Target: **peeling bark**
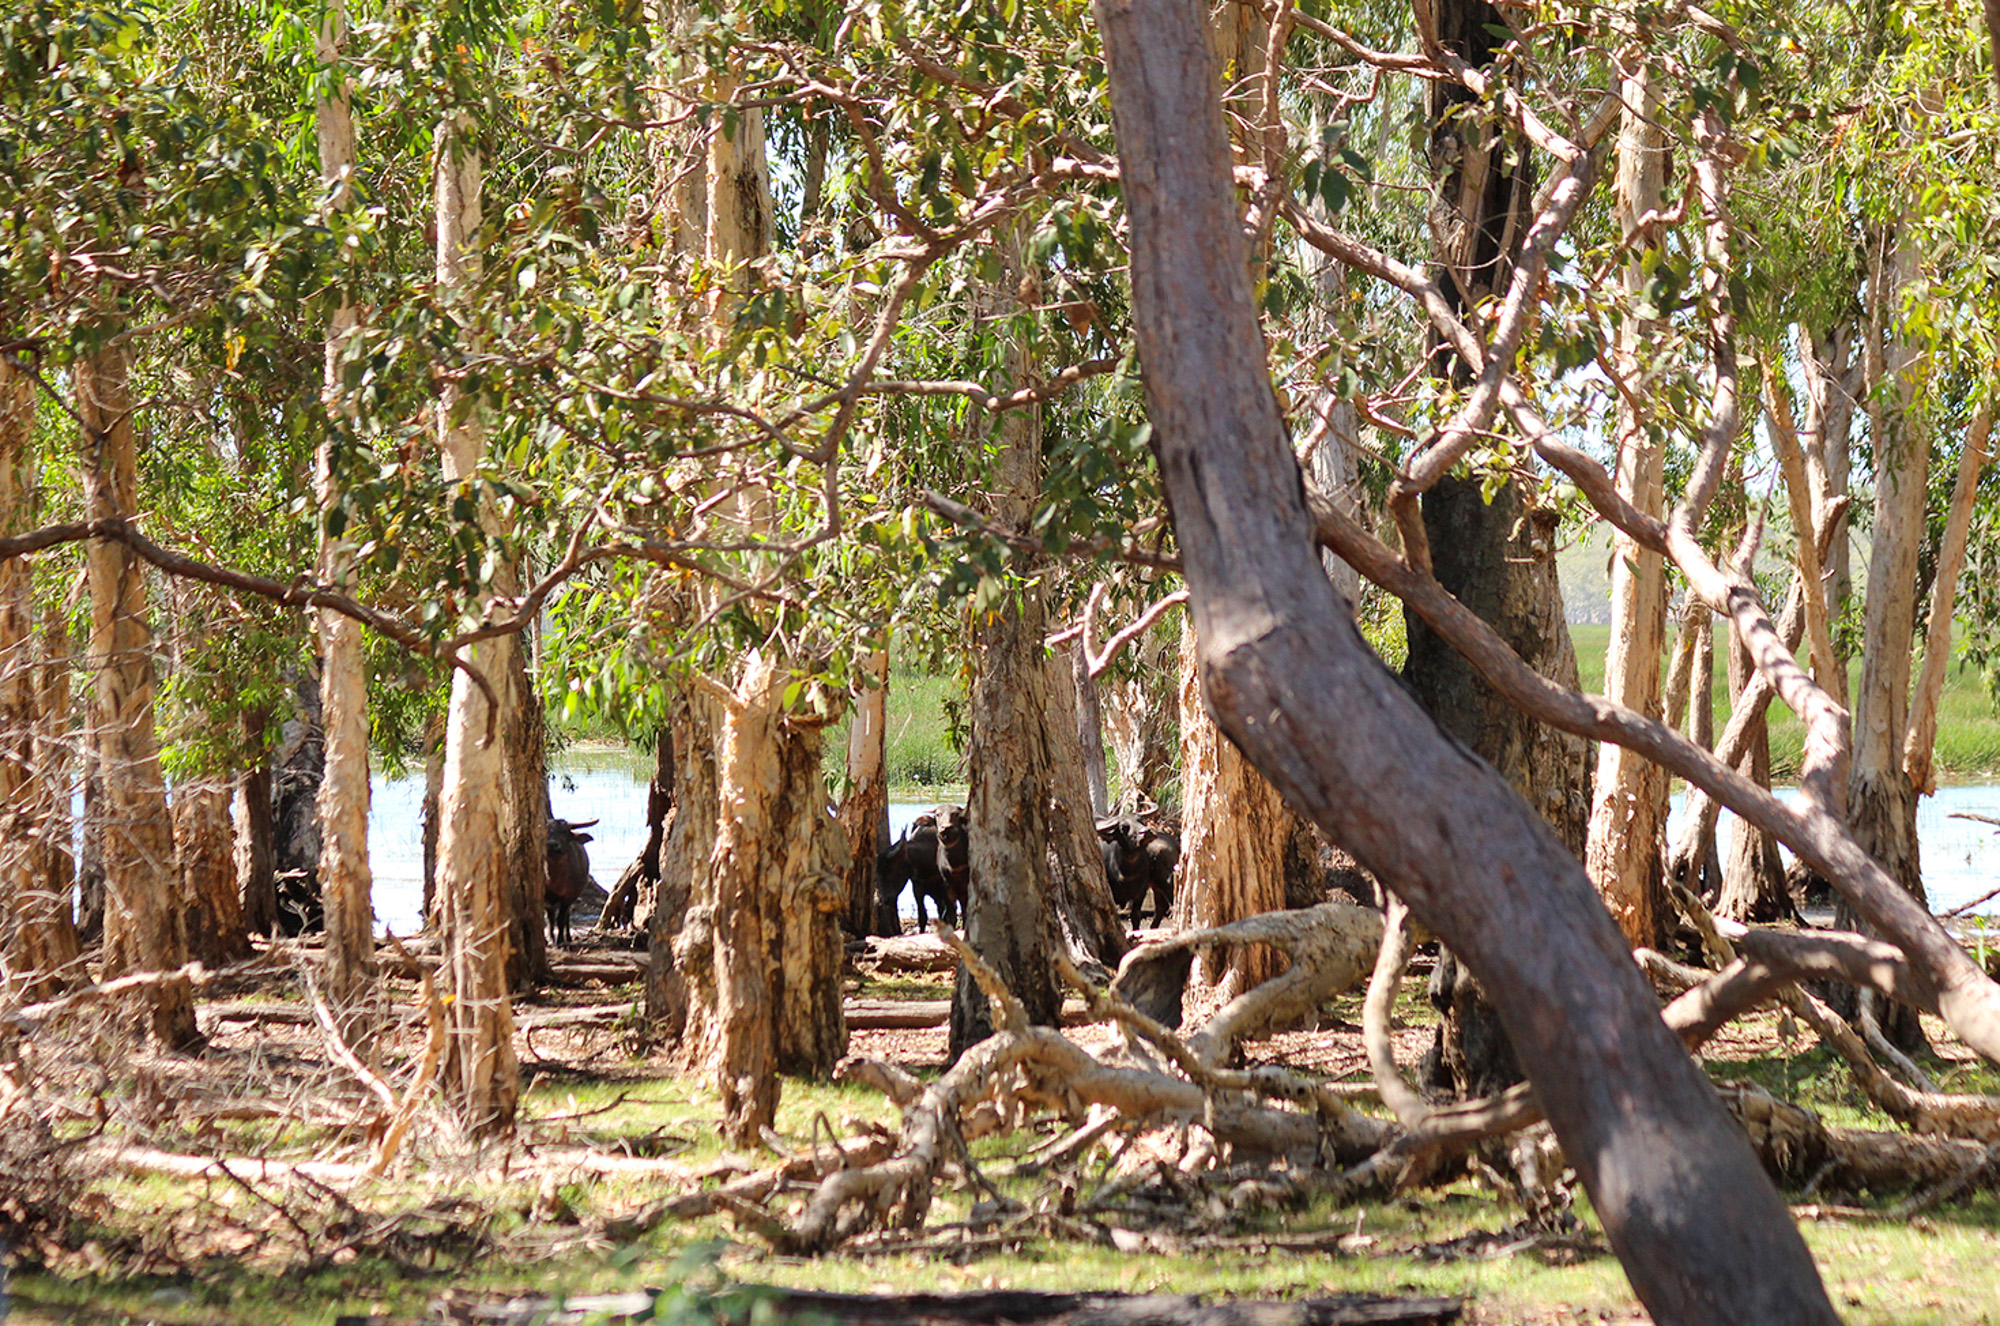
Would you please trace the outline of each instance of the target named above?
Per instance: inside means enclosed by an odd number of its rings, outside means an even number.
[[[510,894],[500,820],[506,772],[502,741],[503,716],[461,670],[454,669],[447,713],[436,888],[444,949],[447,1043],[441,1080],[456,1113],[474,1133],[509,1133],[513,1128],[520,1090],[510,997]],[[436,160],[438,284],[448,289],[466,280],[478,257],[467,247],[479,231],[482,183],[480,150],[465,116],[453,114],[438,126]],[[462,405],[449,387],[438,404],[439,446],[447,485],[468,485],[484,455],[485,439],[475,404]],[[503,635],[471,645],[465,654],[504,701],[508,693],[513,640]],[[478,499],[481,523],[492,529],[491,499]],[[493,585],[479,590],[475,610],[493,596]]]
[[[850,790],[840,809],[840,821],[850,849],[844,920],[847,931],[858,938],[890,932],[878,926],[877,856],[889,846],[886,768],[886,735],[888,684],[888,653],[880,649],[869,657],[865,670],[874,683],[865,688],[853,707],[846,761]]]
[[[346,615],[325,608],[315,614],[320,640],[324,770],[317,801],[321,840],[320,881],[327,934],[322,979],[327,996],[337,1010],[356,1006],[373,986],[372,874],[368,855],[369,769],[366,665],[361,625]],[[335,311],[326,335],[322,397],[329,423],[315,460],[315,494],[321,519],[318,573],[322,583],[343,594],[352,592],[356,548],[329,523],[343,517],[335,451],[348,411],[342,361],[358,320],[355,309],[344,300]],[[329,210],[344,210],[352,202],[355,142],[346,81],[339,67],[346,26],[345,0],[333,0],[322,19],[316,45],[316,57],[333,68],[330,94],[315,106],[322,188],[327,192]],[[353,1041],[366,1035],[362,1022],[350,1021],[345,1032]]]
[[[1635,946],[1657,944],[1666,912],[1662,883],[1669,782],[1663,770],[1635,752],[1608,742],[1598,749],[1585,866],[1628,940]],[[1663,556],[1614,529],[1611,586],[1612,620],[1603,694],[1650,718],[1661,713],[1659,665],[1667,603]],[[1624,83],[1617,188],[1617,221],[1624,235],[1640,234],[1643,218],[1665,204],[1665,139],[1655,70],[1643,63]],[[1655,517],[1664,515],[1664,447],[1630,399],[1621,397],[1618,418],[1617,488],[1635,508]],[[1642,397],[1647,366],[1641,349],[1652,328],[1643,324],[1621,324],[1615,356],[1627,387]],[[1628,297],[1640,296],[1648,276],[1637,255],[1624,266],[1623,281]]]
[[[66,657],[57,663],[44,659],[37,641],[32,562],[24,557],[0,561],[0,954],[20,996],[44,999],[65,985],[80,948],[71,917],[67,869],[70,820],[66,792],[51,761],[53,728],[67,720]],[[0,360],[0,537],[32,530],[37,522],[38,465],[33,444],[34,385]],[[60,690],[48,685],[58,666],[65,670]]]
[[[1222,733],[1206,709],[1196,673],[1197,644],[1191,617],[1184,616],[1181,652],[1182,807],[1181,856],[1170,924],[1177,929],[1213,928],[1285,907],[1285,852],[1294,820],[1278,792]],[[1277,975],[1284,965],[1278,954],[1263,946],[1244,946],[1225,953],[1205,953],[1200,966],[1202,982],[1227,1000]]]
[[[155,728],[153,644],[143,566],[124,544],[101,539],[90,546],[87,572],[94,609],[89,663],[96,677],[94,735],[104,795],[101,804],[105,887],[104,966],[106,976],[177,969],[187,961],[184,921],[173,901],[179,882]],[[137,509],[136,449],[129,384],[129,363],[123,349],[107,349],[78,364],[75,377],[82,422],[86,497],[92,516],[131,516]],[[172,1049],[197,1043],[192,994],[185,981],[165,981],[152,988],[149,1027],[154,1039]]]
[[[190,957],[211,966],[219,967],[250,958],[251,951],[235,869],[230,786],[220,778],[185,781],[176,787],[172,807],[175,846],[181,872],[181,891]]]

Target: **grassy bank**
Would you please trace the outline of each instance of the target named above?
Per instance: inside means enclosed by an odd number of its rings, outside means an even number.
[[[1939,727],[1935,760],[1941,780],[1966,782],[2000,778],[2000,718],[1983,675],[1969,668],[1955,667],[1949,671],[1939,713]],[[1797,718],[1781,704],[1772,705],[1771,741],[1774,778],[1795,778],[1802,755],[1803,729]],[[1599,624],[1580,624],[1570,627],[1584,690],[1601,694],[1610,627]],[[1717,659],[1714,704],[1716,732],[1726,724],[1730,709],[1725,661]],[[1858,687],[1861,667],[1858,658],[1850,664],[1850,695]],[[1913,669],[1922,667],[1920,658]]]

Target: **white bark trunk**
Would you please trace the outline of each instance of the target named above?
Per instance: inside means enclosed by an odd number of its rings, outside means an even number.
[[[324,770],[317,803],[322,843],[320,872],[326,931],[323,979],[328,997],[339,1010],[355,1005],[373,986],[372,883],[367,836],[370,797],[365,659],[360,623],[326,608],[316,613],[321,645]],[[329,422],[316,456],[315,487],[321,522],[318,570],[321,582],[344,594],[352,590],[355,548],[349,539],[330,531],[326,522],[340,509],[340,486],[335,464],[336,438],[347,410],[341,360],[357,321],[355,309],[344,301],[334,314],[326,335],[323,398]],[[316,55],[336,69],[331,94],[315,108],[322,183],[329,212],[343,211],[351,202],[355,147],[347,86],[337,69],[346,29],[344,0],[333,0],[322,20]],[[365,1035],[365,1025],[357,1019],[346,1027],[351,1040]]]
[[[184,920],[177,905],[178,875],[155,726],[153,645],[143,565],[124,544],[101,539],[91,544],[87,558],[93,617],[89,664],[95,676],[95,739],[104,794],[101,800],[105,889],[105,975],[174,970],[187,961]],[[83,427],[83,467],[89,513],[93,518],[130,517],[137,511],[137,473],[128,361],[123,348],[110,348],[78,364],[75,379]],[[153,1038],[176,1049],[198,1040],[191,992],[184,980],[155,986],[150,1022]]]
[[[513,1129],[520,1087],[507,974],[510,918],[499,820],[505,770],[498,715],[486,695],[462,671],[454,670],[447,716],[436,891],[442,919],[447,993],[446,1087],[461,1118],[476,1132],[504,1132]],[[436,147],[437,278],[446,295],[468,281],[479,260],[471,246],[480,226],[483,179],[480,152],[468,118],[457,114],[439,126]],[[439,447],[447,485],[464,485],[473,478],[484,452],[485,436],[474,404],[456,421],[461,403],[449,389],[438,401]],[[504,698],[513,641],[503,635],[467,648],[465,659]],[[476,593],[472,615],[492,600],[490,586]],[[490,508],[481,503],[481,523],[491,522]]]
[[[854,707],[848,738],[846,768],[850,788],[839,815],[849,848],[850,861],[846,886],[846,925],[856,937],[896,933],[893,914],[877,916],[876,858],[888,845],[888,811],[886,773],[886,730],[888,687],[888,652],[879,649],[870,655],[864,667],[875,683],[863,690]]]
[[[1917,279],[1919,258],[1915,243],[1896,238],[1891,255],[1878,266],[1872,295],[1887,343],[1870,341],[1871,430],[1875,443],[1873,542],[1865,607],[1862,673],[1855,705],[1853,753],[1849,779],[1849,817],[1857,840],[1913,894],[1923,897],[1914,827],[1915,795],[1901,765],[1908,728],[1918,551],[1924,538],[1930,440],[1920,403],[1919,350],[1893,327],[1900,292]]]
[[[1661,872],[1669,785],[1663,770],[1641,755],[1609,742],[1599,748],[1585,859],[1586,868],[1628,941],[1635,946],[1656,944],[1662,924]],[[1661,713],[1659,661],[1663,646],[1666,599],[1663,558],[1616,530],[1611,581],[1612,622],[1604,685],[1606,697],[1652,718]],[[1634,235],[1646,215],[1664,202],[1666,137],[1659,120],[1660,100],[1654,71],[1644,63],[1625,83],[1623,121],[1619,149],[1617,220],[1623,234]],[[1616,481],[1620,494],[1646,515],[1659,517],[1664,511],[1663,449],[1637,410],[1621,404]],[[1615,354],[1627,386],[1640,392],[1647,370],[1643,346],[1649,335],[1647,326],[1624,325]],[[1636,297],[1648,277],[1643,264],[1634,258],[1623,273],[1626,291]]]
[[[1952,648],[1952,630],[1956,585],[1963,568],[1978,479],[1987,457],[1992,420],[1991,404],[1982,404],[1972,421],[1961,458],[1938,560],[1927,625],[1923,669],[1916,688],[1904,751],[1904,772],[1914,790],[1923,797],[1936,793],[1936,781],[1933,761],[1937,730],[1937,715]]]

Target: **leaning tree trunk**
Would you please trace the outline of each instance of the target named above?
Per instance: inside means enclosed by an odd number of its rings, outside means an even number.
[[[350,1039],[360,1040],[366,1023],[350,1015],[373,985],[372,876],[368,852],[368,818],[370,799],[366,662],[360,623],[329,608],[315,613],[320,637],[324,772],[317,800],[321,842],[320,881],[326,932],[323,980],[329,1002],[342,1013]],[[319,577],[337,592],[352,593],[356,550],[344,535],[337,447],[352,412],[346,407],[343,360],[358,319],[354,307],[344,299],[333,313],[324,348],[323,400],[328,418],[314,468],[320,517]],[[352,203],[355,147],[348,92],[339,64],[345,33],[345,0],[333,0],[322,19],[316,54],[331,67],[331,94],[317,104],[316,116],[321,175],[329,210],[344,210]]]
[[[866,685],[854,705],[845,760],[850,789],[840,808],[840,822],[850,850],[845,890],[844,925],[856,937],[899,932],[886,926],[893,916],[878,921],[877,859],[880,852],[888,846],[888,810],[886,764],[886,734],[888,686],[888,654],[885,648],[870,654],[865,667],[872,684]]]
[[[1873,534],[1864,613],[1862,671],[1855,700],[1853,749],[1847,787],[1849,827],[1857,842],[1916,898],[1924,899],[1915,826],[1917,794],[1904,770],[1903,754],[1908,728],[1918,557],[1925,534],[1930,437],[1920,402],[1921,352],[1913,336],[1898,327],[1899,293],[1918,278],[1919,255],[1913,235],[1892,237],[1891,256],[1877,267],[1876,320],[1868,349],[1872,432],[1876,459]],[[1925,1043],[1915,1011],[1898,1003],[1884,1020],[1883,1030],[1900,1048],[1913,1049]],[[1836,925],[1853,930],[1861,923],[1844,901],[1836,908]]]
[[[442,921],[448,1038],[444,1066],[446,1094],[467,1126],[475,1132],[509,1132],[513,1125],[521,1091],[509,991],[510,895],[500,823],[507,761],[499,735],[504,717],[493,705],[505,702],[510,687],[512,638],[500,635],[468,647],[462,655],[493,689],[490,695],[454,668],[447,716],[436,891]],[[438,127],[436,151],[437,251],[438,282],[445,292],[466,282],[476,258],[468,247],[479,231],[482,182],[481,154],[468,117],[456,112]],[[467,495],[485,448],[475,402],[456,423],[460,405],[449,387],[438,402],[439,442],[446,484]],[[470,595],[469,616],[480,617],[493,596],[492,586],[481,586]],[[490,502],[476,499],[482,527],[493,533]]]
[[[153,643],[142,563],[124,543],[102,538],[91,543],[86,567],[94,615],[88,662],[96,679],[94,735],[104,795],[95,811],[102,814],[105,891],[104,966],[107,977],[141,971],[172,971],[188,961],[184,919],[174,901],[178,888],[171,827],[155,729]],[[108,348],[79,363],[75,371],[87,505],[92,519],[129,519],[137,510],[137,454],[129,386],[129,365],[123,348]],[[183,979],[152,986],[150,1029],[155,1040],[174,1049],[193,1045],[198,1039],[191,988]]]
[[[1196,618],[1204,687],[1230,732],[1294,801],[1369,867],[1476,970],[1491,993],[1566,1156],[1581,1176],[1609,1240],[1654,1320],[1684,1326],[1837,1322],[1803,1241],[1739,1130],[1660,1017],[1658,1003],[1572,852],[1491,768],[1464,755],[1383,671],[1343,612],[1314,553],[1299,473],[1274,399],[1245,262],[1241,223],[1200,0],[1097,0],[1132,243],[1132,304],[1150,416]]]
[[[1171,922],[1176,930],[1219,926],[1285,907],[1285,850],[1293,831],[1293,818],[1276,790],[1223,734],[1206,707],[1196,674],[1197,645],[1192,618],[1184,615],[1181,649],[1181,693],[1182,845]],[[1224,952],[1205,950],[1199,968],[1200,978],[1223,1002],[1283,971],[1283,958],[1267,945],[1238,945]]]
[[[647,787],[647,836],[636,859],[625,867],[604,903],[599,922],[600,930],[608,932],[641,923],[650,928],[657,903],[663,854],[676,781],[673,732],[664,725],[655,737],[655,769]]]
[[[1610,742],[1599,747],[1585,866],[1633,946],[1657,946],[1665,914],[1662,872],[1669,783],[1665,771],[1644,756]],[[1660,661],[1667,603],[1663,558],[1621,531],[1614,531],[1611,587],[1612,619],[1604,682],[1604,696],[1646,716],[1658,718],[1661,712]],[[1664,205],[1666,144],[1655,71],[1644,63],[1625,83],[1618,171],[1617,221],[1624,235],[1638,235],[1643,216]],[[1620,398],[1616,482],[1621,495],[1637,509],[1658,519],[1664,512],[1663,445],[1633,402]],[[1616,354],[1624,381],[1639,391],[1649,369],[1643,345],[1654,328],[1652,323],[1621,324]],[[1639,254],[1626,263],[1623,280],[1628,296],[1639,297],[1649,276]]]
[[[1579,682],[1554,559],[1556,512],[1531,506],[1520,482],[1505,482],[1489,500],[1479,477],[1445,477],[1422,496],[1422,516],[1438,581],[1497,631],[1530,666],[1573,690]],[[1444,81],[1430,83],[1431,158],[1440,183],[1434,225],[1445,293],[1465,314],[1505,289],[1523,235],[1535,185],[1526,143],[1511,137],[1462,85]],[[1404,676],[1419,700],[1442,728],[1483,757],[1537,809],[1580,860],[1587,846],[1591,771],[1590,743],[1555,731],[1524,714],[1486,684],[1466,660],[1406,609],[1408,655]],[[1446,1005],[1432,1062],[1446,1065],[1459,1094],[1474,1094],[1514,1072],[1502,1038],[1483,1033],[1493,1016],[1471,977],[1439,964],[1439,996]],[[1437,0],[1430,6],[1439,44],[1477,68],[1487,66],[1507,40],[1507,19],[1487,0]]]
[[[50,698],[42,678],[53,670],[38,654],[32,567],[27,557],[0,560],[0,954],[17,988],[9,992],[32,1000],[53,993],[70,978],[79,947],[71,916],[68,880],[59,865],[68,859],[67,793],[55,780],[55,770],[44,765],[52,726],[66,721],[66,712],[43,707]],[[0,361],[0,538],[29,531],[37,524],[37,463],[33,444],[34,390],[32,381]]]

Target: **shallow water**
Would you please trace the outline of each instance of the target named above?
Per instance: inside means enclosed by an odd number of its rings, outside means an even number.
[[[643,847],[650,760],[630,755],[585,754],[562,759],[551,772],[551,798],[556,816],[571,821],[598,819],[589,848],[593,877],[608,888]],[[2000,827],[1950,817],[1957,812],[1974,812],[2000,818],[2000,785],[1947,786],[1918,805],[1918,832],[1925,885],[1933,910],[1945,912],[2000,885]],[[421,840],[419,822],[423,785],[422,776],[394,779],[374,777],[370,823],[370,857],[375,879],[374,906],[378,928],[411,934],[421,926]],[[900,803],[890,805],[891,834],[901,834],[916,816],[934,808],[931,803]],[[1670,842],[1678,830],[1683,795],[1675,794],[1668,832]],[[2000,916],[2000,897],[1974,908],[1975,915]],[[1724,811],[1721,832],[1729,833],[1735,817]],[[1796,798],[1797,789],[1779,789],[1781,798]],[[906,915],[913,915],[906,890],[902,906]]]
[[[591,754],[564,759],[551,769],[550,792],[555,816],[573,822],[597,819],[588,848],[592,876],[608,889],[645,846],[647,790],[652,770],[651,759]],[[424,781],[421,774],[392,780],[377,774],[371,779],[370,862],[374,877],[373,904],[377,928],[405,936],[421,929],[422,849],[420,818]],[[917,815],[935,808],[929,804],[891,804],[891,834],[901,833]]]
[[[1942,913],[1974,899],[2000,885],[2000,827],[1951,817],[1956,813],[1972,812],[2000,819],[2000,785],[1942,786],[1935,795],[1920,800],[1917,815],[1920,861],[1926,894],[1933,911]],[[1719,844],[1725,851],[1737,817],[1725,810],[1718,821]],[[1679,830],[1683,793],[1674,794],[1667,838],[1672,842]],[[1974,908],[1971,915],[2000,916],[2000,897]],[[1780,788],[1776,794],[1788,803],[1797,799],[1797,788]],[[1781,846],[1780,850],[1789,865],[1793,854]]]

